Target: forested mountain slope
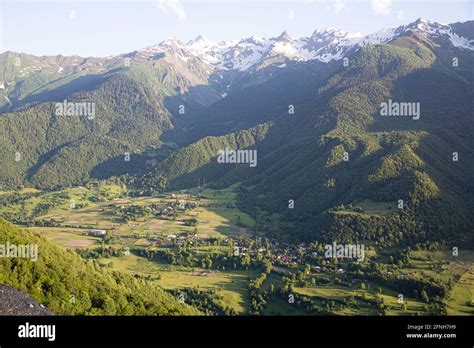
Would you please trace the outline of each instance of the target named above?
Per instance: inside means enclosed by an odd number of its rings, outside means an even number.
[[[25,258],[0,258],[0,283],[10,285],[26,292],[40,303],[44,305],[55,314],[110,315],[198,315],[199,311],[181,302],[158,287],[147,282],[125,275],[103,269],[96,263],[91,260],[86,261],[72,251],[67,251],[47,241],[42,237],[30,231],[19,229],[4,220],[0,220],[0,245],[37,245],[38,255],[37,261]]]
[[[171,187],[184,187],[205,177],[224,184],[243,182],[242,207],[252,213],[261,210],[277,213],[285,222],[275,229],[275,233],[285,232],[306,239],[320,238],[353,240],[362,238],[380,240],[384,243],[414,242],[428,238],[441,238],[472,243],[473,171],[473,141],[471,136],[474,130],[472,65],[474,61],[472,55],[463,56],[461,68],[452,67],[447,53],[416,33],[410,32],[388,44],[365,46],[352,57],[347,67],[342,67],[308,97],[296,105],[294,115],[283,111],[268,124],[264,139],[252,144],[233,144],[237,148],[255,148],[258,152],[258,166],[254,169],[244,165],[216,164],[217,150],[229,144],[220,142],[221,137],[210,137],[182,149],[166,160],[166,167],[186,168],[182,176],[166,175],[162,167],[155,169],[159,183],[148,180],[146,185],[159,188],[171,178]],[[381,104],[390,100],[397,102],[414,102],[420,105],[420,117],[384,117],[380,115]],[[395,208],[399,200],[403,200],[404,206],[390,213],[360,214],[352,209],[361,202],[366,201],[391,204]],[[198,167],[179,165],[190,159],[199,158],[204,150],[208,154]],[[288,200],[295,200],[295,209],[288,209]],[[463,157],[457,161],[453,160],[454,152]]]

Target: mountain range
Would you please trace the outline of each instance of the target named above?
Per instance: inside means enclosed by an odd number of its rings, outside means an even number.
[[[10,89],[24,79],[40,80],[35,87],[42,87],[54,81],[66,83],[67,77],[82,73],[104,73],[118,67],[132,63],[141,63],[164,60],[171,64],[188,79],[188,84],[193,85],[201,83],[208,84],[223,97],[232,89],[236,72],[251,74],[268,67],[283,69],[295,62],[305,62],[314,61],[328,63],[340,60],[359,50],[362,46],[388,43],[410,32],[416,32],[437,45],[470,52],[474,50],[474,42],[472,22],[448,24],[448,25],[420,19],[414,22],[397,28],[386,29],[364,36],[360,34],[353,34],[330,28],[315,30],[310,37],[292,38],[286,31],[277,37],[267,39],[256,36],[242,39],[215,43],[202,36],[185,43],[175,38],[170,38],[156,45],[120,55],[101,58],[72,56],[68,57],[61,56],[37,57],[31,55],[6,52],[2,54],[1,87],[11,100],[21,99],[25,94],[38,93],[38,89],[29,91],[27,86],[19,86],[22,91],[11,94]],[[10,107],[11,103],[3,99],[4,106]],[[223,85],[222,79],[231,83]],[[206,106],[209,101],[200,101]]]
[[[388,245],[438,239],[474,245],[473,186],[474,159],[472,134],[474,130],[474,21],[446,25],[419,19],[413,23],[363,36],[350,34],[334,29],[317,30],[309,37],[293,38],[287,33],[268,39],[253,37],[215,44],[201,36],[185,44],[174,37],[156,45],[121,55],[99,58],[53,56],[43,57],[11,52],[0,53],[0,155],[4,164],[0,169],[0,184],[6,187],[33,186],[46,189],[82,184],[94,178],[124,177],[140,194],[153,194],[166,190],[196,186],[205,179],[209,186],[220,187],[240,183],[239,207],[253,215],[258,221],[256,229],[291,239],[368,240]],[[221,164],[216,161],[218,151],[226,148],[258,150],[258,164],[255,168],[237,164]],[[55,104],[62,101],[95,103],[95,118],[55,115]],[[389,101],[419,104],[421,117],[381,117],[380,105]],[[131,154],[130,161],[124,160],[125,153]]]

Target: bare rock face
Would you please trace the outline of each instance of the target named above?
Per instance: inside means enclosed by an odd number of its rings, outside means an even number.
[[[49,310],[42,305],[37,303],[36,301],[27,294],[13,287],[1,284],[0,285],[0,316],[48,316],[53,314]]]

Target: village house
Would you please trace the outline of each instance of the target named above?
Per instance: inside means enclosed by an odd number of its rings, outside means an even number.
[[[174,209],[170,206],[169,206],[161,211],[161,215],[172,215],[174,213]]]
[[[92,236],[95,236],[100,237],[105,236],[106,232],[105,230],[96,229],[94,230],[90,230],[88,234]]]

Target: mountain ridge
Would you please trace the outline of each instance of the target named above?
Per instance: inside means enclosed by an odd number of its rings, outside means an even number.
[[[45,56],[38,56],[10,51],[5,51],[0,54],[15,55],[28,55],[32,57],[47,59],[54,58],[59,61],[75,60],[74,65],[80,65],[77,60],[84,62],[113,62],[119,59],[124,59],[139,54],[143,54],[143,58],[150,60],[156,59],[156,54],[165,52],[169,49],[187,50],[193,53],[207,63],[223,70],[230,70],[235,69],[246,70],[254,66],[255,62],[249,65],[225,62],[229,55],[234,57],[229,50],[235,50],[236,46],[243,45],[243,49],[248,49],[249,45],[263,44],[270,45],[261,47],[265,53],[274,48],[274,53],[288,54],[291,58],[291,52],[285,52],[284,47],[277,47],[271,46],[283,42],[295,42],[294,48],[299,48],[300,52],[294,56],[298,60],[304,61],[317,59],[323,62],[341,59],[340,55],[333,54],[331,57],[316,53],[329,51],[328,46],[335,44],[338,52],[342,48],[347,49],[368,44],[379,44],[388,42],[408,30],[415,30],[431,37],[448,36],[453,46],[474,51],[474,36],[465,37],[466,31],[459,28],[461,26],[474,26],[474,21],[459,22],[448,24],[443,24],[419,18],[414,22],[394,28],[385,28],[366,35],[346,32],[333,28],[316,29],[310,36],[294,38],[285,30],[278,36],[270,38],[263,38],[256,36],[234,40],[223,41],[215,43],[201,35],[185,43],[174,37],[167,38],[158,44],[146,47],[125,53],[103,57],[82,57],[78,55],[68,56],[61,55]],[[318,45],[316,50],[308,50],[307,48],[319,42],[324,44]],[[457,35],[455,31],[461,31],[463,35]],[[181,59],[186,60],[187,56],[180,56]],[[216,49],[220,51],[210,55]],[[226,67],[231,64],[231,68]]]

